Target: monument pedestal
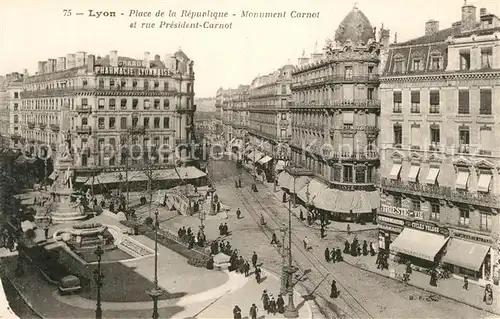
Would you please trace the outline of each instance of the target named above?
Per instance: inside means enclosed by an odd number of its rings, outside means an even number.
[[[83,211],[83,207],[79,207],[78,203],[71,203],[71,196],[74,192],[70,189],[63,190],[56,190],[51,193],[54,198],[53,206],[54,204],[53,210],[51,214],[52,218],[52,223],[55,224],[73,222],[85,219],[87,216]]]

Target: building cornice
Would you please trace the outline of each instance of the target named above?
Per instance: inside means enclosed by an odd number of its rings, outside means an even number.
[[[410,75],[390,76],[383,76],[379,78],[380,83],[401,82],[412,82],[435,81],[446,81],[463,80],[486,79],[499,79],[500,74],[500,70],[491,70],[493,71],[468,72],[466,73],[462,72],[431,74]]]

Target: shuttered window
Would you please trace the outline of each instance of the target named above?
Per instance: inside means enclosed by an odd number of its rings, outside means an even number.
[[[411,103],[420,103],[420,91],[412,91],[411,94]]]
[[[395,103],[401,103],[402,101],[402,92],[394,92],[393,94],[393,98]]]
[[[492,113],[492,93],[491,89],[481,89],[480,92],[480,114],[488,115]]]
[[[459,93],[459,97],[458,113],[461,114],[469,114],[469,91],[467,90],[460,90]]]

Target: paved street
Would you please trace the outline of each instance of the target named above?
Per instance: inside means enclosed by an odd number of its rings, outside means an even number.
[[[412,317],[467,318],[479,318],[491,315],[483,311],[443,298],[436,302],[418,300],[418,296],[428,296],[424,291],[376,274],[371,273],[345,263],[327,264],[323,258],[323,252],[326,247],[343,247],[344,234],[340,232],[330,231],[326,239],[320,240],[319,231],[310,229],[293,217],[292,221],[293,235],[293,248],[294,260],[301,269],[312,269],[303,285],[310,291],[328,274],[327,280],[318,288],[317,301],[319,305],[328,307],[327,317],[337,316],[359,318],[408,318]],[[229,213],[227,222],[232,233],[229,239],[233,246],[239,249],[242,255],[250,256],[253,250],[258,253],[265,266],[277,272],[280,271],[281,260],[275,248],[268,244],[273,230],[279,238],[279,226],[288,219],[287,210],[277,198],[271,194],[271,190],[260,184],[258,193],[251,192],[249,186],[253,178],[245,171],[242,175],[243,189],[234,189],[234,179],[238,174],[234,162],[217,161],[214,165],[214,170],[217,192],[223,204],[233,207]],[[331,279],[335,279],[341,292],[340,297],[334,300],[329,298],[329,285]],[[307,234],[313,247],[309,253],[303,250],[302,240]],[[195,225],[199,224],[195,217],[184,218],[184,223]],[[261,213],[268,224],[263,228],[259,227],[258,218]],[[238,220],[235,216],[236,207],[242,210],[244,218]],[[375,242],[374,231],[369,231],[366,236],[368,240]],[[358,238],[363,239],[366,235],[358,232]],[[171,226],[176,228],[183,222],[178,222]],[[375,262],[375,258],[366,262]],[[471,298],[480,298],[480,296],[471,296]],[[211,230],[217,235],[217,230]]]

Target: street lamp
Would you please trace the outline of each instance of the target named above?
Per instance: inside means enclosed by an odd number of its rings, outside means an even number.
[[[155,243],[154,276],[154,288],[147,291],[153,301],[153,310],[152,319],[159,319],[158,306],[158,300],[164,293],[163,289],[158,286],[158,230],[159,226],[158,217],[159,213],[157,209],[154,214],[155,216]]]
[[[285,223],[283,223],[279,230],[282,236],[282,248],[281,252],[282,258],[282,268],[281,285],[281,289],[280,291],[282,295],[285,295],[287,291],[288,281],[288,275],[285,270],[287,265],[287,257],[285,243],[286,235],[287,231],[287,227]]]
[[[97,268],[94,272],[94,278],[97,288],[97,298],[95,316],[96,319],[102,319],[101,297],[101,288],[103,284],[104,275],[102,274],[101,267],[101,262],[102,256],[104,252],[100,245],[99,245],[94,252],[94,253],[97,257]]]
[[[205,226],[204,225],[204,221],[206,216],[205,215],[205,210],[203,208],[203,201],[199,200],[201,201],[198,201],[199,216],[200,222],[200,230],[203,232]]]
[[[283,271],[287,274],[288,282],[287,290],[288,292],[288,303],[285,308],[284,317],[289,318],[298,318],[298,311],[294,304],[294,296],[293,274],[297,272],[297,267],[293,265],[292,254],[292,226],[291,217],[292,213],[291,206],[291,202],[289,199],[288,212],[288,248],[288,266],[283,267]],[[295,185],[296,177],[290,169],[287,170],[293,176],[294,186],[294,200],[295,198]]]

